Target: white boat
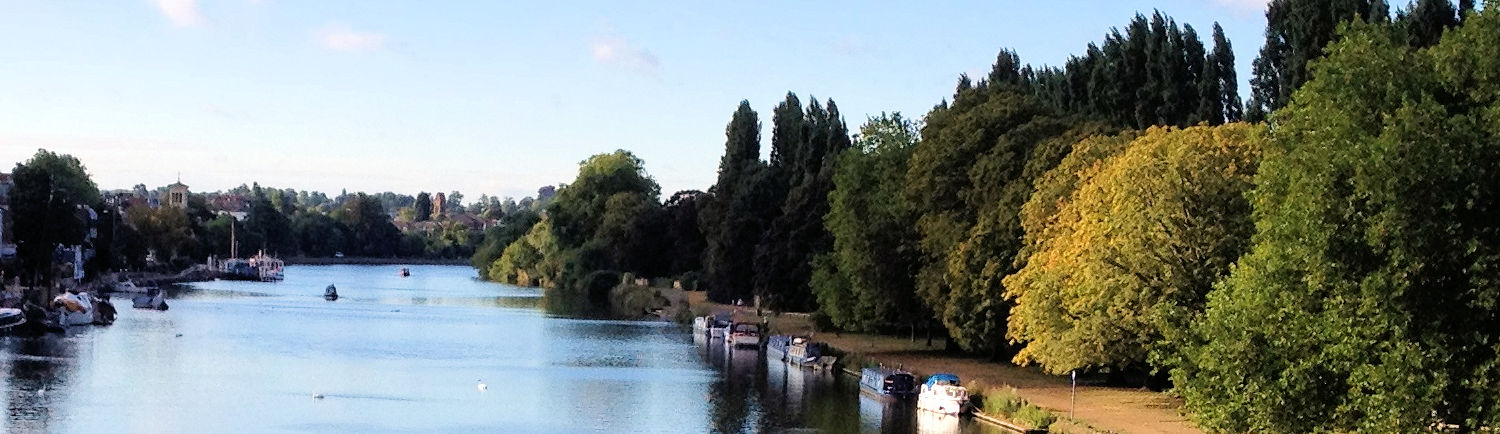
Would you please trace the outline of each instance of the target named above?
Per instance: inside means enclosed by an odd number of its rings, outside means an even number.
[[[959,379],[955,374],[939,373],[929,377],[918,393],[917,404],[917,409],[944,414],[961,414],[967,407],[969,402],[967,389],[960,385]]]
[[[758,324],[752,323],[736,322],[729,327],[725,341],[726,345],[732,347],[745,346],[758,347],[760,344],[760,328]]]
[[[57,322],[60,326],[99,324],[107,324],[114,321],[114,311],[112,306],[108,306],[108,302],[96,298],[85,292],[76,293],[66,292],[52,299],[52,307],[56,310]]]
[[[143,287],[136,285],[133,281],[126,279],[112,285],[112,291],[117,292],[138,293],[142,293],[142,294],[150,292],[155,287]]]
[[[709,319],[708,326],[708,331],[711,338],[722,339],[726,338],[731,322],[731,316],[728,314],[715,314]]]
[[[708,325],[711,317],[705,316],[700,317],[694,317],[693,322],[693,331],[698,334],[706,334],[710,331]]]

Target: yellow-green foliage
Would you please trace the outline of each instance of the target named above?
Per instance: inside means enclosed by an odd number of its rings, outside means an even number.
[[[1057,418],[1053,413],[1024,400],[1013,387],[987,389],[978,397],[983,406],[981,410],[988,415],[1001,418],[1035,429],[1047,429]]]
[[[1241,123],[1220,126],[1177,129],[1154,127],[1108,158],[1100,158],[1120,146],[1120,139],[1096,138],[1079,143],[1074,154],[1040,182],[1038,192],[1023,209],[1022,222],[1028,231],[1026,240],[1033,253],[1021,270],[1005,279],[1008,296],[1017,300],[1010,319],[1010,337],[1028,344],[1016,357],[1018,363],[1038,362],[1049,372],[1062,373],[1081,367],[1138,365],[1148,361],[1148,355],[1180,334],[1192,314],[1201,310],[1205,294],[1243,250],[1250,234],[1249,209],[1244,193],[1249,190],[1259,159],[1259,128]],[[1077,187],[1067,194],[1069,184]]]
[[[555,288],[561,273],[562,253],[552,232],[552,225],[549,219],[545,219],[533,226],[526,235],[507,246],[500,258],[493,263],[488,271],[491,280],[523,286],[538,286],[546,288]]]

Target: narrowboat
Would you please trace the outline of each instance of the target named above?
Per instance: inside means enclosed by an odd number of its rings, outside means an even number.
[[[910,398],[917,393],[917,383],[915,377],[909,372],[903,370],[883,367],[867,367],[862,370],[860,383],[861,391],[879,396],[901,399]]]

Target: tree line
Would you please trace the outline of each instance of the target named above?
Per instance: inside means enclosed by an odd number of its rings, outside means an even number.
[[[752,301],[770,309],[814,311],[839,329],[886,333],[931,328],[968,352],[1040,366],[1048,372],[1144,373],[1182,397],[1199,426],[1216,431],[1415,431],[1454,426],[1477,430],[1495,425],[1500,346],[1497,196],[1500,23],[1494,4],[1422,0],[1395,11],[1381,1],[1273,0],[1268,4],[1266,41],[1254,63],[1249,104],[1239,102],[1232,46],[1216,23],[1206,45],[1193,27],[1159,13],[1139,15],[1058,68],[1025,66],[1014,52],[1002,49],[988,75],[976,81],[961,74],[954,93],[917,121],[892,113],[871,117],[851,136],[835,104],[789,94],[771,111],[770,159],[762,159],[760,117],[746,100],[731,114],[716,182],[705,192],[684,192],[661,204],[640,160],[624,151],[592,157],[525,230],[489,237],[504,253],[475,264],[496,280],[553,287],[593,287],[623,272],[701,280],[712,301]]]

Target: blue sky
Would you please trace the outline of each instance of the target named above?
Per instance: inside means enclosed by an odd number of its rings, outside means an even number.
[[[728,118],[740,100],[748,99],[762,116],[763,136],[769,138],[769,111],[788,91],[836,100],[852,130],[874,113],[897,111],[916,118],[951,93],[959,72],[982,77],[1002,47],[1014,48],[1026,63],[1058,65],[1137,13],[1159,9],[1208,38],[1214,21],[1220,22],[1235,47],[1242,91],[1264,28],[1264,0],[893,2],[461,2],[222,0],[131,0],[98,2],[0,1],[0,170],[6,171],[41,148],[79,156],[102,189],[165,185],[180,177],[196,191],[223,190],[245,183],[323,191],[461,191],[469,199],[483,194],[524,197],[543,185],[571,182],[579,162],[596,153],[626,148],[642,158],[665,192],[707,188],[715,178]]]

